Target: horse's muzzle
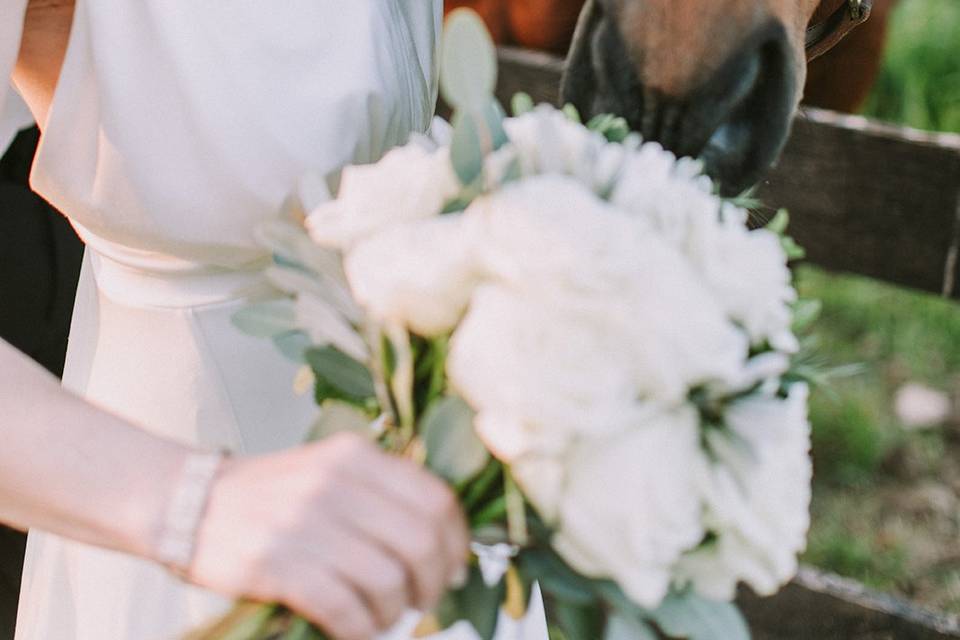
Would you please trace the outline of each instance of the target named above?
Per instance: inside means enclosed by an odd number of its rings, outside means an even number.
[[[719,184],[723,194],[736,194],[757,182],[778,156],[786,140],[797,98],[792,53],[784,27],[779,22],[769,22],[746,37],[736,51],[708,79],[685,96],[668,95],[653,88],[642,76],[642,62],[635,51],[632,55],[618,24],[595,0],[585,7],[568,60],[562,88],[562,100],[573,104],[587,117],[602,113],[613,113],[621,116],[648,141],[657,141],[680,156],[700,157],[704,162],[707,171]]]

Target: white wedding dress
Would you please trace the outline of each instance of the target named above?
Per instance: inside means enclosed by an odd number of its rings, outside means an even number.
[[[302,439],[314,413],[309,398],[296,398],[291,388],[295,369],[268,342],[244,336],[231,326],[230,316],[248,300],[267,291],[260,272],[266,256],[251,238],[256,225],[273,214],[304,172],[332,173],[346,163],[373,161],[390,147],[429,126],[436,95],[435,59],[442,0],[283,0],[279,2],[151,0],[120,2],[77,0],[70,43],[32,175],[33,187],[68,216],[88,246],[74,314],[64,386],[156,433],[198,446],[254,453],[292,446]],[[186,585],[148,562],[34,531],[30,535],[16,640],[171,640],[225,611],[230,603],[215,594]],[[0,0],[0,81],[7,78],[17,53],[26,0]],[[546,640],[546,629],[539,600],[524,621],[507,625],[500,637]],[[406,638],[417,617],[412,615],[389,637]],[[15,100],[0,82],[0,113]],[[473,633],[463,626],[446,632],[445,638],[469,638]]]

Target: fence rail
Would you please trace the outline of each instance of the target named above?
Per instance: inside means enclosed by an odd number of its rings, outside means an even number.
[[[805,109],[796,121],[784,154],[758,190],[758,196],[769,207],[787,207],[792,213],[791,234],[807,249],[809,262],[828,269],[850,272],[960,300],[960,134],[934,134],[874,123],[858,116],[847,116],[816,109]],[[517,90],[529,92],[536,101],[557,102],[563,60],[547,54],[505,47],[499,51],[501,73],[497,96],[506,103]]]

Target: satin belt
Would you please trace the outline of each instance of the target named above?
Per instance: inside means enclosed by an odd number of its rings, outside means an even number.
[[[112,300],[126,306],[180,309],[219,304],[263,296],[274,290],[264,276],[264,268],[270,262],[268,258],[236,268],[216,267],[190,262],[171,256],[136,251],[114,245],[105,250],[102,244],[87,242],[87,254],[98,290]]]

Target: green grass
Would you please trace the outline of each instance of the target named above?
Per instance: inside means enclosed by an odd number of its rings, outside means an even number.
[[[895,10],[890,32],[889,44],[880,76],[866,107],[866,113],[871,116],[924,129],[943,131],[960,131],[960,3],[955,0],[902,0]]]
[[[906,482],[891,477],[886,467],[895,451],[910,451],[921,476],[939,482],[951,454],[944,433],[908,433],[896,419],[892,405],[894,393],[907,380],[947,391],[960,388],[960,304],[851,276],[828,274],[807,266],[797,271],[798,285],[804,295],[823,300],[823,315],[816,329],[821,351],[833,364],[862,363],[863,374],[834,383],[828,393],[815,393],[811,406],[815,476],[812,531],[804,560],[883,589],[898,591],[936,606],[960,611],[960,599],[956,595],[960,571],[954,569],[932,576],[923,574],[921,555],[935,553],[938,544],[949,550],[957,543],[955,534],[938,534],[930,522],[891,516],[891,503]],[[894,15],[884,67],[864,112],[868,116],[922,129],[960,132],[960,3],[956,0],[902,0]]]

